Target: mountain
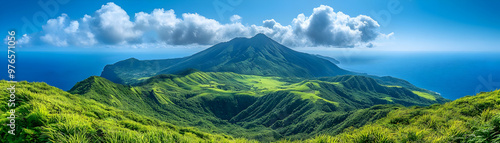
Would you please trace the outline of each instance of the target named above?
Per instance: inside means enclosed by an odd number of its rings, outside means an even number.
[[[320,134],[338,134],[346,128],[353,126],[358,127],[382,117],[399,106],[382,104],[399,104],[407,106],[419,105],[426,106],[437,103],[443,103],[449,101],[432,92],[409,85],[396,85],[386,83],[407,83],[399,80],[388,77],[377,79],[389,82],[381,84],[375,79],[368,76],[356,75],[348,75],[325,78],[311,78],[285,77],[246,75],[229,72],[203,72],[192,69],[188,69],[175,75],[171,74],[163,74],[154,76],[132,86],[117,84],[101,77],[94,76],[77,83],[69,92],[110,106],[148,116],[182,127],[195,127],[205,132],[213,132],[263,141],[275,141],[282,138],[295,139],[303,139]],[[366,118],[366,114],[374,115]]]
[[[258,34],[251,38],[236,38],[226,42],[220,43],[193,55],[183,58],[159,60],[138,60],[133,58],[118,62],[114,64],[106,66],[100,76],[117,83],[126,84],[135,84],[149,77],[160,74],[173,74],[190,68],[208,72],[231,72],[250,75],[278,76],[295,77],[318,77],[351,74],[357,74],[352,72],[344,70],[338,67],[333,63],[317,56],[305,53],[295,51],[282,45],[262,34]]]

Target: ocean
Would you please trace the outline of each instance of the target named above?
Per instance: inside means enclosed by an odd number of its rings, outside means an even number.
[[[352,52],[338,51],[326,52],[315,52],[319,54],[332,57],[340,61],[339,67],[352,71],[381,76],[390,76],[406,80],[415,85],[422,88],[434,91],[439,93],[445,98],[453,100],[468,95],[474,95],[479,92],[500,89],[500,53],[496,52],[396,52],[380,51],[376,52],[372,51],[356,51]],[[308,53],[315,53],[311,51]]]
[[[390,76],[406,80],[419,87],[431,90],[439,93],[444,97],[453,100],[468,95],[473,95],[478,92],[500,89],[500,53],[476,52],[370,52],[309,51],[305,51],[309,53],[319,54],[332,57],[340,61],[339,67],[352,71],[381,76]],[[203,49],[201,48],[194,48],[186,50],[163,50],[157,51],[151,50],[142,52],[132,51],[119,52],[113,51],[90,51],[85,52],[77,51],[20,51],[16,53],[16,80],[20,81],[25,80],[31,82],[45,82],[53,86],[66,90],[71,89],[76,83],[94,75],[99,76],[105,65],[114,63],[132,57],[143,60],[150,59],[157,59],[174,58],[188,56]],[[8,79],[7,69],[0,71],[2,79]]]
[[[185,51],[172,53],[161,50],[163,52],[152,52],[116,51],[16,51],[15,76],[17,81],[41,82],[45,82],[52,86],[57,87],[66,91],[71,89],[76,83],[85,79],[91,76],[100,76],[103,69],[107,64],[112,64],[119,61],[134,57],[142,60],[155,59],[160,59],[182,57],[187,56],[202,49],[190,49]],[[1,79],[8,79],[7,69],[3,70],[0,70]],[[7,65],[7,56],[5,56],[4,65]]]

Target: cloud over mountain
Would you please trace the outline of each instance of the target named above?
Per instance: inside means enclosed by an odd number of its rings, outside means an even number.
[[[233,15],[230,19],[230,23],[223,24],[213,19],[210,19],[196,13],[182,13],[179,18],[173,10],[155,9],[149,13],[143,12],[135,13],[133,19],[119,6],[111,2],[104,5],[92,15],[86,15],[82,18],[75,20],[71,20],[68,15],[64,14],[54,19],[48,20],[46,24],[42,26],[42,32],[29,35],[30,41],[34,39],[41,41],[43,43],[61,47],[68,46],[118,45],[148,44],[185,45],[195,44],[202,45],[209,45],[225,41],[237,37],[250,37],[258,33],[263,33],[275,40],[287,46],[296,47],[312,47],[316,46],[339,47],[352,47],[365,45],[370,45],[370,43],[380,37],[386,37],[392,35],[392,33],[387,35],[379,32],[380,25],[370,17],[363,15],[352,17],[341,12],[334,12],[333,8],[323,5],[313,9],[313,13],[309,16],[300,13],[289,25],[283,25],[273,19],[264,20],[262,25],[246,25],[242,24],[243,18],[237,15]]]
[[[304,14],[300,14],[298,17],[293,20],[292,24],[295,28],[293,29],[295,34],[308,38],[310,42],[314,45],[333,46],[338,46],[345,47],[354,46],[359,43],[366,43],[374,40],[382,34],[377,31],[380,26],[377,22],[368,16],[362,15],[355,17],[351,17],[341,12],[334,12],[332,7],[322,5],[319,7],[314,9],[312,15],[308,17],[304,16]]]

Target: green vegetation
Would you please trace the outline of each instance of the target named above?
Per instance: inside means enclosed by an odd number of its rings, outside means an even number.
[[[315,89],[326,83],[338,86],[346,86],[345,81],[333,82],[326,82],[318,80],[299,81],[266,76],[267,81],[278,80],[276,87],[267,93],[255,91],[253,95],[242,94],[249,92],[236,87],[219,86],[219,89],[229,88],[235,90],[225,90],[219,95],[204,91],[223,84],[229,85],[221,81],[233,79],[244,80],[248,76],[231,73],[211,73],[195,72],[184,76],[163,75],[150,78],[147,83],[135,87],[116,84],[99,77],[92,77],[79,83],[73,90],[89,90],[83,96],[69,93],[43,83],[32,83],[22,82],[16,83],[17,90],[16,123],[18,131],[16,136],[7,135],[8,126],[0,127],[0,136],[2,141],[17,142],[259,142],[251,139],[257,139],[261,141],[296,142],[496,142],[500,141],[500,90],[461,98],[451,102],[424,107],[416,106],[407,107],[395,104],[390,105],[374,105],[368,108],[349,110],[345,102],[334,102],[321,96],[323,91]],[[204,94],[185,95],[189,97],[184,103],[173,97],[144,95],[138,95],[152,87],[157,87],[145,93],[154,92],[183,97],[177,92],[167,93],[162,91],[165,87],[173,88],[202,90]],[[145,110],[142,105],[126,107],[127,110],[119,109],[137,102],[131,102],[132,98],[149,105],[154,101],[157,105]],[[2,111],[8,110],[6,96],[2,96],[0,100]],[[102,95],[102,99],[117,99],[106,102],[90,98],[90,94]],[[9,112],[1,113],[0,122],[8,123]],[[174,119],[168,121],[155,111],[163,113]],[[115,95],[131,91],[127,98]],[[248,83],[254,83],[256,76],[249,76]],[[0,86],[6,88],[9,84],[5,81],[0,81]],[[98,90],[100,85],[113,90]],[[308,95],[315,94],[313,98],[304,98],[304,94]],[[234,103],[245,107],[235,109]],[[192,122],[192,124],[177,122],[173,120]],[[357,77],[338,77],[351,80]],[[173,113],[163,112],[159,109],[172,111]],[[207,111],[191,111],[200,108]],[[241,88],[248,86],[240,82],[234,82],[242,84]],[[176,112],[179,112],[186,116],[178,116]],[[1,93],[5,95],[8,91],[2,90]],[[139,97],[131,96],[135,92]],[[140,108],[144,112],[135,112]],[[208,79],[213,80],[210,86]],[[205,85],[207,83],[207,87],[193,85]],[[315,92],[305,92],[309,90],[315,90]],[[165,98],[160,101],[153,99]],[[178,86],[170,87],[173,83]],[[307,84],[307,88],[301,86]],[[235,116],[232,112],[238,112]]]
[[[417,105],[430,105],[436,103],[443,103],[447,101],[438,96],[435,101],[423,98],[413,93],[412,90],[418,90],[424,93],[433,94],[422,89],[416,88],[411,90],[400,85],[383,84],[390,86],[379,85],[375,79],[364,76],[340,76],[331,78],[309,79],[235,74],[231,72],[202,72],[192,69],[180,72],[176,75],[159,75],[148,78],[145,82],[137,84],[135,86],[116,84],[103,78],[94,76],[76,84],[69,92],[124,110],[131,111],[183,127],[195,127],[205,132],[230,135],[236,137],[241,137],[263,141],[274,141],[281,138],[296,139],[305,139],[321,133],[336,134],[348,127],[342,124],[355,124],[361,126],[383,116],[362,117],[361,110],[380,104],[401,104],[406,106]],[[389,109],[376,109],[372,114],[384,115]],[[363,117],[363,121],[354,121],[349,119]]]
[[[295,141],[298,142],[389,142],[481,142],[500,142],[500,90],[491,92],[481,93],[475,96],[467,96],[442,105],[437,104],[426,107],[420,107],[416,106],[410,107],[402,107],[396,110],[391,111],[386,117],[382,118],[375,122],[359,128],[346,128],[343,133],[335,136],[324,135],[320,135],[314,138],[303,141]]]
[[[421,97],[431,100],[436,100],[436,98],[434,96],[427,93],[422,92],[418,91],[411,91]]]
[[[76,142],[80,143],[89,142],[117,142],[121,143],[154,142],[255,142],[244,139],[237,139],[227,135],[202,132],[197,129],[180,127],[152,118],[129,111],[120,110],[115,108],[77,95],[71,94],[43,83],[34,83],[20,82],[16,84],[16,97],[18,101],[16,103],[16,135],[14,136],[6,133],[10,128],[4,125],[0,127],[0,137],[3,142]],[[1,96],[0,103],[2,111],[9,109],[6,102],[8,101],[7,96]],[[7,118],[10,113],[4,111],[0,116],[0,122],[5,123],[9,122]],[[3,89],[7,88],[11,84],[1,80],[0,85]],[[0,90],[2,95],[7,95],[7,90]]]

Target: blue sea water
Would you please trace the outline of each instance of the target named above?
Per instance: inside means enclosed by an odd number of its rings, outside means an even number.
[[[340,52],[336,51],[328,52],[315,52],[318,54],[333,57],[340,61],[339,67],[352,71],[365,73],[382,76],[391,76],[407,80],[417,86],[440,93],[444,97],[450,99],[456,99],[468,95],[473,95],[480,91],[488,91],[500,88],[500,53],[474,52],[361,52],[345,54],[345,52]],[[182,57],[190,55],[203,49],[201,48],[182,51],[173,51],[163,50],[160,52],[154,50],[147,52],[123,52],[111,51],[107,52],[56,51],[20,51],[16,53],[16,80],[44,82],[64,90],[69,90],[74,84],[91,76],[100,74],[105,65],[114,63],[118,61],[133,57],[143,60],[146,59],[160,59]],[[0,71],[1,79],[8,79],[7,68]],[[313,51],[307,51],[310,53],[316,53]]]
[[[78,82],[83,80],[91,76],[99,76],[106,65],[110,64],[133,57],[141,60],[173,58],[187,56],[193,54],[193,49],[191,49],[186,52],[176,52],[172,53],[163,51],[159,52],[118,52],[116,51],[112,52],[108,51],[104,52],[98,51],[16,51],[15,73],[16,81],[44,82],[64,90],[69,90]],[[8,78],[7,68],[4,70],[0,70],[1,79],[7,80]],[[5,56],[4,65],[7,67],[7,56]],[[195,48],[194,51],[198,51]]]
[[[443,97],[453,100],[468,95],[474,95],[479,92],[500,89],[500,52],[386,52],[341,52],[335,51],[333,52],[325,52],[317,53],[328,56],[333,57],[340,61],[339,67],[356,72],[367,73],[372,75],[397,77],[408,81],[416,86],[440,93]]]

